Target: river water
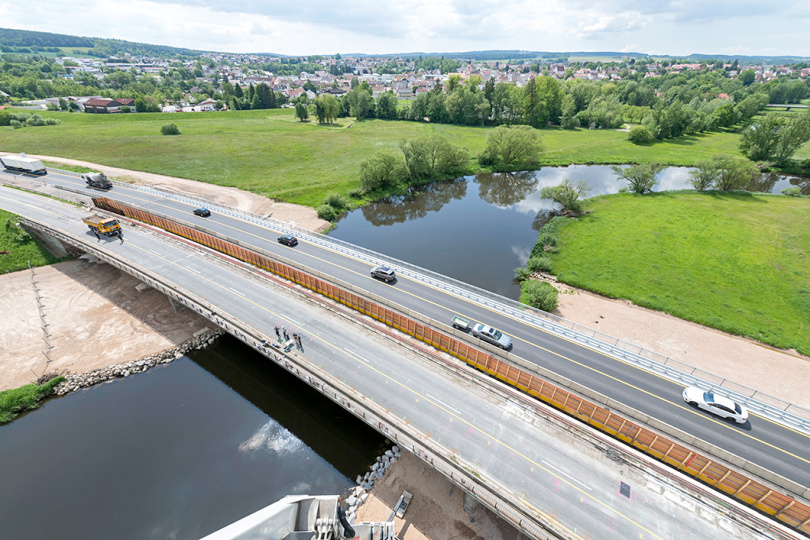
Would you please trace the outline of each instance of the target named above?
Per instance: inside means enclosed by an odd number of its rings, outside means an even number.
[[[520,297],[520,287],[514,279],[514,268],[525,266],[537,238],[537,232],[557,208],[556,204],[539,196],[543,187],[559,185],[565,180],[582,181],[590,187],[587,196],[615,193],[627,182],[620,182],[609,166],[577,166],[544,168],[538,171],[515,173],[486,173],[414,188],[409,195],[392,197],[366,206],[342,216],[331,236],[443,274],[512,299]],[[810,195],[810,180],[776,175],[762,175],[760,180],[748,188],[753,191],[778,192],[792,185],[798,185],[804,194]],[[690,189],[688,168],[670,167],[661,172],[655,191]]]
[[[93,387],[47,402],[43,407],[0,428],[0,538],[20,539],[65,538],[166,539],[199,538],[289,494],[337,494],[354,484],[352,478],[365,472],[384,448],[383,437],[292,376],[231,337],[221,338],[214,347],[138,375]]]

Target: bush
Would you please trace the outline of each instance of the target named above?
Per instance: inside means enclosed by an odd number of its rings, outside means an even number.
[[[166,123],[161,128],[161,134],[166,135],[177,135],[182,134],[176,124],[172,123]]]
[[[349,190],[348,189],[347,194],[348,196],[354,198],[361,198],[363,195],[363,190],[360,188],[353,188]]]
[[[324,204],[331,206],[339,211],[348,208],[348,201],[343,197],[337,193],[333,192],[328,194],[324,202]]]
[[[536,255],[529,258],[527,266],[530,271],[550,272],[552,268],[552,263],[551,258],[546,255]]]
[[[329,221],[333,221],[337,218],[337,213],[333,207],[329,205],[325,204],[318,207],[317,212],[319,218]]]
[[[129,106],[125,105],[123,105],[122,107],[121,105],[120,111],[123,113],[129,113],[131,112],[131,108]]]
[[[45,124],[48,125],[56,125],[61,124],[61,120],[52,118],[49,118],[45,120]]]
[[[41,115],[37,114],[33,114],[26,120],[26,124],[30,126],[41,126],[46,125],[44,119]]]
[[[544,281],[529,280],[521,282],[521,289],[520,302],[542,310],[548,312],[556,309],[558,302],[558,292],[552,285]]]
[[[519,267],[514,270],[515,279],[521,282],[528,279],[531,274],[531,272],[528,268],[524,267]]]
[[[14,119],[11,119],[9,125],[13,127],[14,129],[18,129],[24,127],[24,124],[18,120]]]
[[[653,141],[653,135],[644,126],[638,125],[634,125],[630,130],[628,135],[628,139],[633,143],[638,145],[641,144],[648,144]]]
[[[799,197],[802,196],[800,188],[796,186],[793,186],[785,188],[780,192],[783,194],[787,196],[795,197]]]

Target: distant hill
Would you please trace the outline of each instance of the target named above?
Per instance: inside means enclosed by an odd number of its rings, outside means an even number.
[[[67,55],[72,55],[71,48],[76,49],[75,54],[87,55],[102,58],[120,56],[126,53],[137,56],[148,56],[166,58],[195,58],[203,52],[214,52],[93,37],[84,37],[53,33],[0,28],[0,52],[32,53],[43,52],[61,53]],[[652,55],[638,52],[596,51],[563,51],[557,52],[517,50],[486,50],[481,51],[447,52],[418,52],[377,54],[355,53],[341,55],[345,57],[363,58],[368,57],[397,57],[401,58],[438,57],[486,61],[505,60],[541,60],[550,61],[581,57],[598,58],[646,58],[651,56],[662,59],[681,59],[689,61],[716,60],[731,62],[736,59],[742,63],[794,63],[810,61],[809,57],[791,56],[758,56],[707,54],[691,54],[687,56]],[[292,56],[273,53],[252,53],[258,55],[281,58],[289,58]]]
[[[45,52],[62,52],[66,55],[72,55],[71,48],[77,49],[75,54],[87,55],[102,58],[118,56],[128,53],[137,56],[148,56],[166,58],[199,57],[200,51],[190,49],[148,44],[111,39],[84,37],[53,33],[0,28],[0,51],[5,52],[30,53]]]

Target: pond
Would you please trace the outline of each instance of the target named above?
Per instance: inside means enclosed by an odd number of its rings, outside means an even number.
[[[330,236],[365,247],[396,259],[406,261],[516,300],[520,293],[519,285],[514,281],[514,269],[525,265],[537,238],[537,232],[557,208],[551,200],[539,198],[542,187],[559,185],[563,180],[584,181],[590,188],[588,196],[615,193],[627,182],[620,182],[609,166],[578,166],[545,168],[538,171],[511,173],[487,173],[414,188],[409,195],[394,197],[373,203],[343,216]],[[763,175],[760,181],[750,187],[755,191],[776,192],[792,185],[798,185],[805,194],[810,194],[810,180],[777,175]],[[689,189],[689,168],[670,167],[661,172],[656,191]]]
[[[42,407],[0,428],[0,462],[3,466],[0,488],[1,538],[103,538],[132,539],[199,538],[289,494],[339,494],[352,485],[354,476],[364,473],[384,449],[384,438],[333,403],[233,338],[224,337],[212,348],[144,373],[93,387],[48,402]]]

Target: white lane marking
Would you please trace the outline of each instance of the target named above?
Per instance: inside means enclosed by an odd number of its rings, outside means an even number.
[[[288,317],[285,317],[286,319],[294,324],[300,326],[298,327],[302,326],[301,323],[295,320]]]
[[[239,295],[245,298],[248,298],[243,293],[229,286],[227,288]]]
[[[462,413],[456,409],[443,402],[437,398],[427,393],[425,393],[425,395],[438,403],[439,403],[448,409],[454,412],[457,416],[461,417]]]
[[[561,474],[568,477],[569,478],[573,481],[581,485],[587,489],[592,490],[590,487],[568,474],[556,467],[555,467],[546,461],[545,460],[541,460],[545,465],[555,470]]]
[[[365,362],[370,364],[371,362],[362,356],[351,350],[346,348],[344,348],[345,351],[352,355],[357,357]]]

